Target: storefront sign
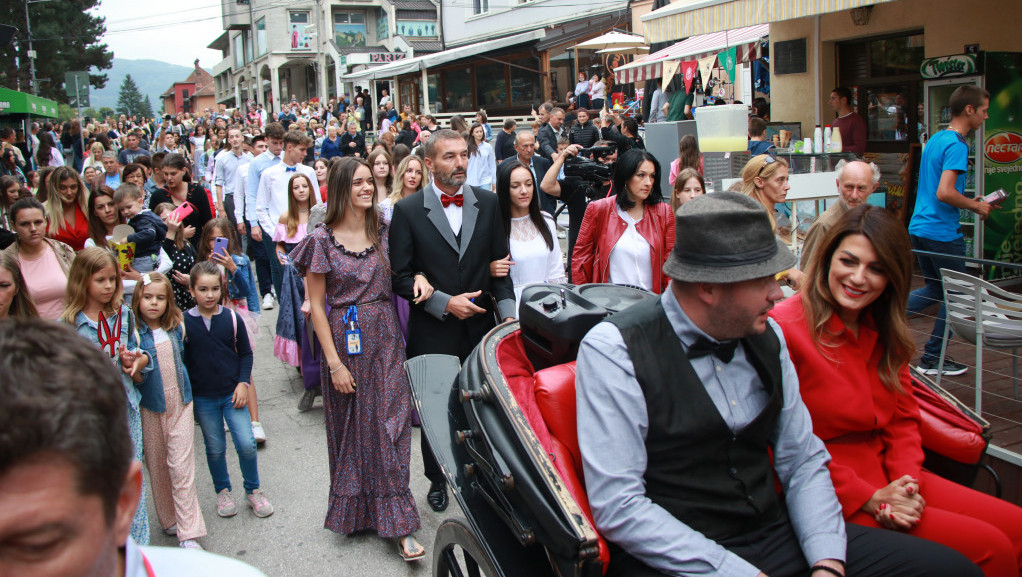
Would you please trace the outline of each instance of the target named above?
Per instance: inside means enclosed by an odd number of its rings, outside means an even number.
[[[976,54],[963,54],[950,56],[931,58],[924,60],[920,67],[921,76],[925,79],[933,79],[977,74],[978,70]]]
[[[405,59],[408,55],[406,53],[398,52],[388,52],[384,53],[370,53],[370,63],[387,63]]]
[[[1006,131],[992,134],[987,140],[984,146],[985,155],[988,161],[998,164],[1012,164],[1022,159],[1022,135],[1016,132],[1010,132]]]

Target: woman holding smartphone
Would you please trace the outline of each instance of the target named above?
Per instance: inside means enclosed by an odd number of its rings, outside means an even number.
[[[213,216],[206,191],[199,185],[191,181],[188,162],[182,154],[172,153],[163,158],[162,169],[165,185],[152,194],[149,205],[151,209],[162,203],[169,202],[175,206],[176,214],[184,230],[184,235],[198,251],[199,239],[195,232],[200,231]]]

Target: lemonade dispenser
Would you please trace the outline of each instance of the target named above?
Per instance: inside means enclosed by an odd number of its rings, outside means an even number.
[[[697,127],[699,146],[701,152],[723,152],[746,151],[748,147],[748,124],[749,106],[742,104],[706,106],[696,108],[694,114]]]

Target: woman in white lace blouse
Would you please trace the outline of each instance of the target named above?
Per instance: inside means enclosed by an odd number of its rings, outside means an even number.
[[[491,276],[500,277],[510,274],[513,282],[516,298],[516,308],[520,303],[521,295],[525,286],[536,283],[566,283],[566,278],[560,245],[557,241],[555,224],[551,215],[540,211],[535,180],[529,167],[519,162],[514,162],[499,167],[496,188],[502,221],[509,240],[510,254],[503,259],[491,262]]]

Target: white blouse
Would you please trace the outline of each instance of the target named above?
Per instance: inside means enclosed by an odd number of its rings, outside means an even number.
[[[650,245],[636,229],[637,220],[635,220],[619,206],[615,206],[617,215],[627,224],[627,228],[610,253],[609,262],[609,278],[611,283],[631,285],[641,287],[647,290],[652,290],[653,273],[650,255]]]
[[[514,263],[510,268],[510,274],[514,287],[516,302],[516,311],[520,303],[522,292],[527,285],[538,283],[566,283],[566,278],[560,245],[557,239],[556,227],[552,218],[544,213],[544,220],[550,231],[554,246],[552,250],[547,247],[545,240],[528,215],[511,219],[511,229],[509,241],[511,258]]]
[[[481,142],[478,147],[476,154],[469,156],[466,178],[469,185],[483,188],[490,189],[495,182],[496,178],[496,164],[494,151],[491,145],[486,142]]]

